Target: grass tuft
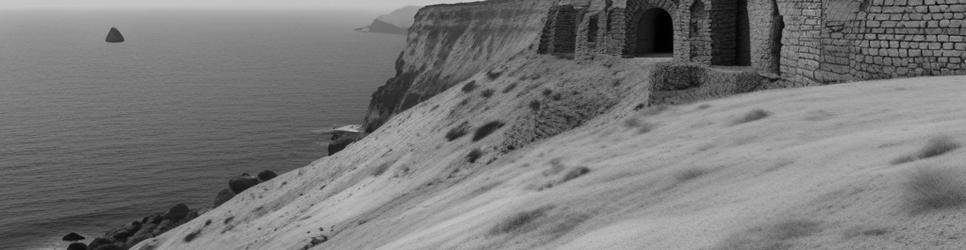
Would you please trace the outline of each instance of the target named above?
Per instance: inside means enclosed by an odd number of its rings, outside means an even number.
[[[568,172],[564,176],[562,182],[567,182],[582,176],[590,172],[591,171],[589,168],[585,167],[577,167]]]
[[[908,202],[912,207],[915,212],[940,209],[960,206],[966,202],[966,188],[950,171],[931,168],[923,168],[917,170],[910,175],[908,181],[905,185],[905,189],[908,198]]]
[[[633,117],[632,117],[625,120],[624,120],[623,124],[625,128],[637,128],[642,125],[642,123],[639,118]]]
[[[503,72],[501,71],[493,70],[488,72],[487,71],[487,76],[490,80],[494,80],[497,79],[502,76]]]
[[[485,90],[481,92],[481,96],[485,98],[489,98],[493,96],[495,94],[495,90],[491,89],[485,89]]]
[[[760,109],[754,109],[731,123],[734,125],[746,123],[763,119],[768,117],[772,114],[767,111]]]
[[[670,107],[666,105],[656,105],[658,106],[653,106],[649,107],[641,113],[643,114],[641,115],[648,116],[653,116],[658,115],[668,110]]]
[[[476,161],[480,159],[483,155],[483,151],[477,148],[470,151],[466,156],[467,162],[472,163],[476,163]]]
[[[485,138],[497,130],[501,128],[506,124],[500,121],[492,121],[478,128],[474,134],[473,139],[474,142]]]
[[[502,90],[502,93],[508,93],[512,91],[516,88],[518,84],[516,83],[512,83],[506,87]]]
[[[708,172],[706,169],[696,168],[689,168],[675,173],[674,176],[675,179],[680,182],[683,182],[695,179],[704,175]]]
[[[372,174],[372,176],[379,176],[386,172],[391,166],[392,164],[392,162],[386,162],[373,169]]]
[[[468,122],[463,122],[446,133],[445,137],[448,141],[452,141],[464,136],[469,132],[470,126]]]
[[[529,104],[530,109],[534,111],[539,111],[541,108],[541,104],[539,100],[532,100]]]
[[[787,220],[772,225],[756,228],[743,233],[734,235],[717,247],[712,249],[733,250],[773,250],[788,249],[792,248],[790,241],[799,238],[811,235],[819,231],[819,224],[815,222],[806,220]]]
[[[925,146],[916,153],[898,158],[890,162],[894,165],[897,165],[942,155],[951,151],[958,149],[960,145],[947,136],[938,136],[940,137],[935,137],[929,140]]]
[[[467,83],[461,88],[462,92],[467,93],[474,91],[477,87],[476,83],[475,81],[471,81]]]
[[[190,242],[197,238],[201,233],[200,229],[199,229],[187,234],[184,238],[184,242]]]
[[[521,212],[505,219],[505,220],[490,230],[490,235],[504,234],[525,231],[524,228],[538,219],[545,216],[547,211],[553,208],[552,206],[546,206],[532,210]]]

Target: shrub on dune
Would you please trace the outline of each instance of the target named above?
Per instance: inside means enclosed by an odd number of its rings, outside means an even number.
[[[482,139],[485,138],[497,130],[501,128],[505,125],[503,122],[499,121],[492,121],[478,128],[474,134],[473,139],[474,142]]]
[[[462,92],[467,93],[471,92],[476,89],[477,86],[475,81],[471,81],[467,83],[461,88]]]
[[[895,159],[891,163],[895,165],[902,164],[918,160],[939,156],[954,150],[958,149],[960,145],[947,136],[938,136],[940,137],[935,137],[929,140],[925,146],[917,152],[912,154]]]
[[[732,122],[732,125],[736,125],[755,121],[763,119],[768,117],[772,114],[770,112],[760,109],[754,109],[736,120]]]
[[[966,187],[949,171],[932,168],[924,168],[917,170],[910,175],[905,185],[908,201],[915,211],[932,210],[959,206],[966,202]]]
[[[457,139],[467,134],[469,129],[470,129],[469,124],[470,123],[465,122],[453,128],[449,131],[446,133],[445,137],[448,141],[452,141]]]
[[[466,157],[467,161],[470,163],[474,163],[478,160],[483,156],[483,154],[482,150],[478,149],[473,149],[475,150],[470,151]]]

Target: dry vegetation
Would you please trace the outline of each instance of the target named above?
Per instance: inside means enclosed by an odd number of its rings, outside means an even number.
[[[921,168],[909,175],[905,188],[907,195],[907,199],[914,212],[919,212],[961,206],[966,200],[966,186],[956,177],[957,175],[951,171],[934,168]]]
[[[445,137],[448,141],[452,141],[457,139],[467,134],[470,128],[470,126],[468,122],[463,122],[446,133]]]
[[[732,125],[736,125],[746,123],[763,119],[768,117],[772,114],[767,111],[760,109],[755,109],[751,111],[740,117],[732,122]]]
[[[462,92],[467,93],[474,91],[477,87],[476,83],[475,81],[471,81],[467,83],[461,88]]]
[[[566,182],[577,178],[586,174],[590,172],[590,169],[586,167],[578,167],[574,169],[573,169],[563,176],[562,182]]]
[[[485,89],[485,90],[481,92],[481,96],[485,98],[489,98],[493,96],[495,94],[495,90],[491,89]]]
[[[546,206],[531,210],[518,213],[506,219],[502,222],[493,227],[490,231],[491,235],[514,233],[520,233],[528,231],[533,228],[529,226],[536,220],[545,216],[547,211],[553,208],[553,206]]]
[[[643,122],[639,119],[635,117],[625,119],[623,124],[625,128],[632,129],[637,129],[636,133],[638,134],[642,134],[647,133],[653,130],[654,129],[654,125],[650,123]]]
[[[468,163],[474,163],[478,160],[483,156],[483,151],[477,148],[472,150],[467,154],[466,158]]]
[[[478,128],[474,134],[473,139],[474,142],[485,138],[497,130],[501,128],[506,124],[500,121],[492,121]]]
[[[541,105],[540,101],[536,100],[532,100],[528,105],[530,109],[534,111],[538,111],[541,109]]]
[[[791,248],[790,241],[799,238],[808,236],[819,231],[819,224],[815,222],[806,220],[786,220],[771,225],[755,228],[739,234],[733,235],[715,249],[722,250],[778,250]]]
[[[502,92],[504,93],[508,93],[515,89],[517,87],[517,83],[511,83],[511,84],[504,88]]]
[[[696,168],[690,168],[688,169],[682,170],[675,173],[674,176],[675,179],[680,182],[683,182],[698,178],[699,177],[704,175],[708,172],[706,169]]]
[[[897,165],[919,160],[938,156],[957,149],[961,146],[960,145],[947,136],[938,136],[940,137],[935,137],[929,140],[925,146],[918,152],[892,160],[892,164]]]
[[[379,176],[386,172],[391,166],[392,164],[392,162],[386,162],[382,164],[373,169],[372,174],[372,176]]]

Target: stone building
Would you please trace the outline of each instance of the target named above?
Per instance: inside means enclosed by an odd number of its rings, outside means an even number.
[[[823,84],[859,80],[938,75],[966,74],[966,0],[583,0],[561,0],[550,10],[538,52],[571,56],[579,60],[589,60],[598,55],[629,57],[672,57],[674,61],[713,66],[732,66],[780,77],[799,84]]]

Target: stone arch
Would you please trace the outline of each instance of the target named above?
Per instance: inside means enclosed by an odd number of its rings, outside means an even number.
[[[671,14],[667,11],[661,8],[651,8],[641,11],[639,11],[633,16],[631,25],[627,31],[635,35],[630,36],[628,49],[625,53],[631,56],[639,57],[639,56],[670,55],[674,50],[674,27]]]
[[[625,9],[614,9],[621,12],[615,14],[622,17],[616,27],[619,27],[621,34],[618,38],[622,41],[622,45],[619,51],[625,57],[643,56],[638,51],[647,51],[638,45],[642,35],[641,32],[645,27],[641,27],[643,23],[649,23],[641,20],[647,16],[658,13],[664,14],[671,20],[670,39],[665,41],[670,41],[672,45],[671,51],[667,52],[676,54],[678,47],[676,45],[686,38],[686,30],[676,30],[677,26],[673,24],[673,21],[678,19],[676,12],[679,0],[626,0]],[[678,37],[677,33],[683,34]],[[662,19],[667,21],[668,19]]]

